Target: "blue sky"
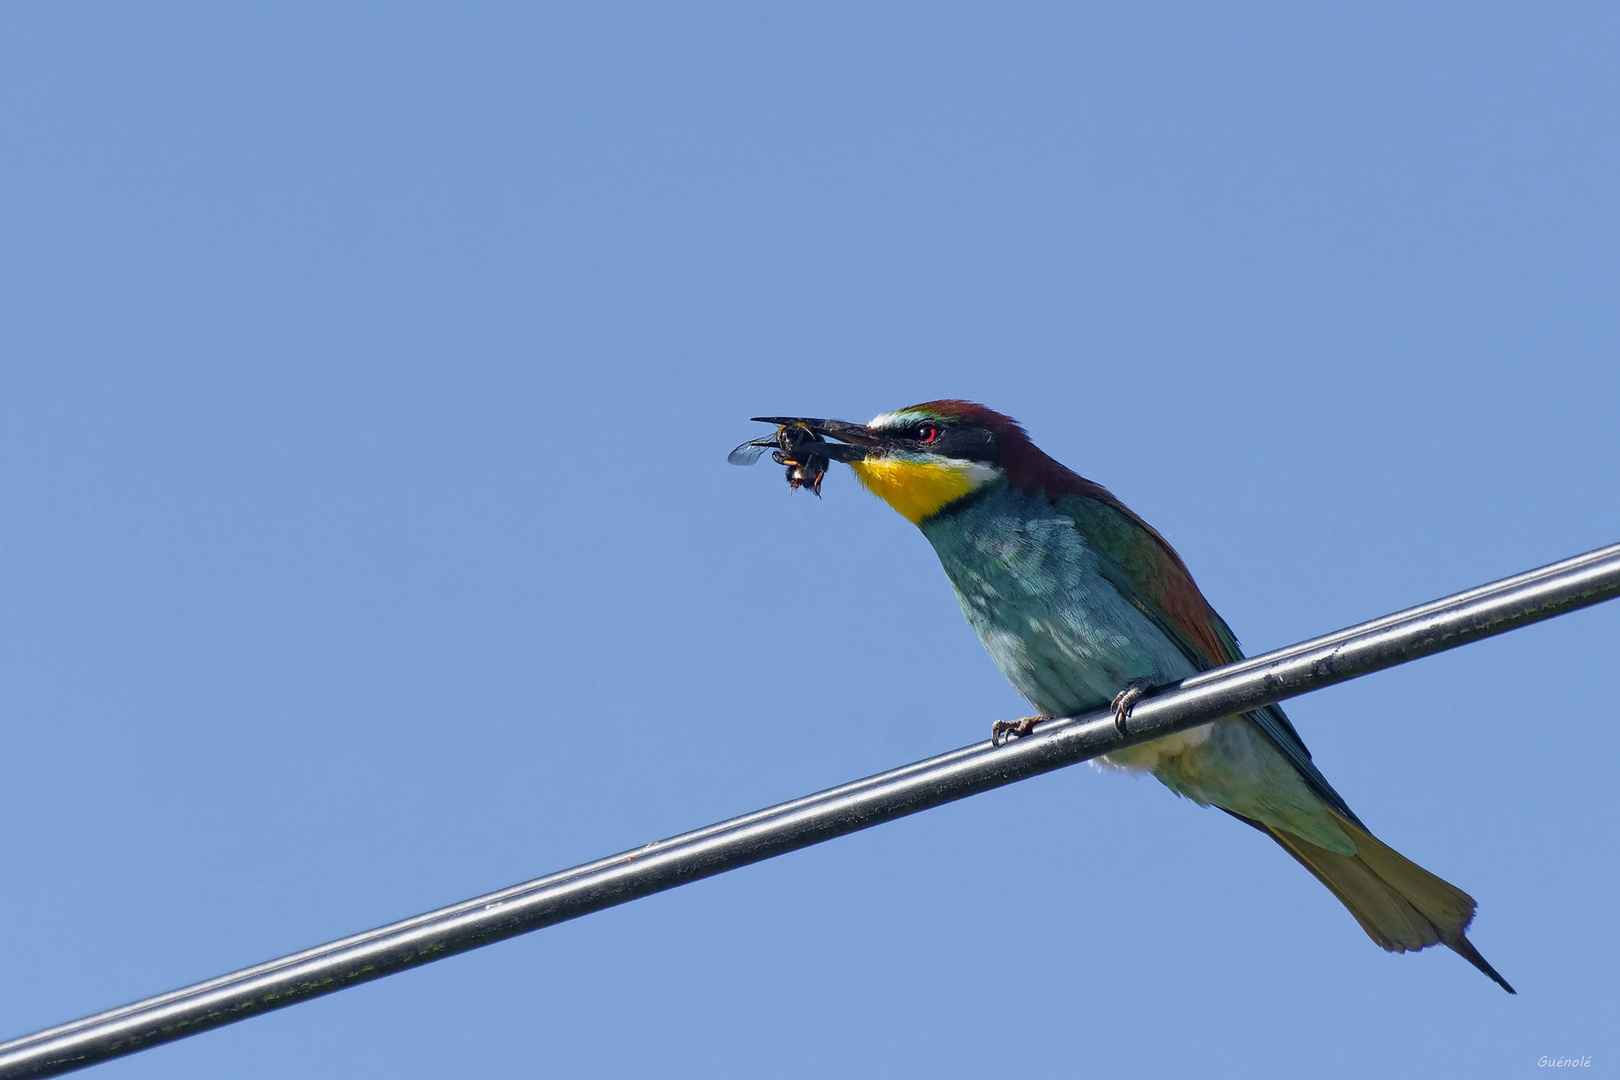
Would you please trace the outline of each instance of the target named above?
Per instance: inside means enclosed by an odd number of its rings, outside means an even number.
[[[1250,650],[1266,649],[1620,539],[1620,65],[1620,18],[1611,5],[943,5],[11,4],[0,23],[0,843],[0,1030],[16,1035],[979,739],[1023,708],[969,631],[924,539],[837,468],[820,502],[723,460],[761,412],[864,418],[924,398],[970,396],[1020,417],[1045,449],[1112,490],[1167,535]],[[1533,1076],[1541,1054],[1616,1059],[1615,606],[1587,611],[1302,699],[1289,710],[1329,778],[1382,838],[1480,899],[1473,940],[1521,992],[1510,998],[1449,953],[1386,956],[1292,860],[1251,830],[1133,779],[1079,767],[99,1068],[106,1077],[436,1076]],[[819,632],[810,648],[783,634],[783,614]]]

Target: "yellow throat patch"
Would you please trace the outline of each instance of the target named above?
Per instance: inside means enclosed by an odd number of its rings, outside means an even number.
[[[981,486],[997,473],[993,468],[975,462],[938,460],[920,461],[888,456],[849,463],[860,483],[913,523],[918,523]]]

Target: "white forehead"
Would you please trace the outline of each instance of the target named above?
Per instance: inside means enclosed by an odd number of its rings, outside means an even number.
[[[873,429],[882,430],[905,427],[924,422],[937,422],[935,417],[925,412],[914,410],[902,410],[878,415],[872,420],[868,426]]]

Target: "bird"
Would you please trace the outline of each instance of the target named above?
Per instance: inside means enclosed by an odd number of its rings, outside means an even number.
[[[885,413],[866,424],[796,417],[759,417],[779,426],[776,439],[785,450],[813,442],[814,454],[849,465],[860,484],[918,527],[934,548],[970,624],[1004,677],[1037,709],[1037,716],[993,725],[992,743],[1027,735],[1039,721],[1111,707],[1122,730],[1132,706],[1152,689],[1243,658],[1236,637],[1199,590],[1182,559],[1161,535],[1104,487],[1072,471],[1038,448],[1018,422],[981,404],[944,398]],[[1222,810],[1273,839],[1336,897],[1377,945],[1390,952],[1417,951],[1442,943],[1510,993],[1517,993],[1465,936],[1478,905],[1467,893],[1411,861],[1376,838],[1324,776],[1281,707],[1274,704],[1110,753],[1099,764],[1152,776],[1181,797]]]

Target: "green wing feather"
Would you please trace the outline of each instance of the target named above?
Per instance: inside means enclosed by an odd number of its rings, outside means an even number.
[[[1235,635],[1202,595],[1180,557],[1156,531],[1111,496],[1065,495],[1054,500],[1055,509],[1069,518],[1100,556],[1100,571],[1128,602],[1143,612],[1177,645],[1192,664],[1205,671],[1244,658]],[[1361,827],[1366,828],[1314,764],[1308,749],[1279,706],[1271,705],[1245,714],[1284,754],[1328,805]]]

